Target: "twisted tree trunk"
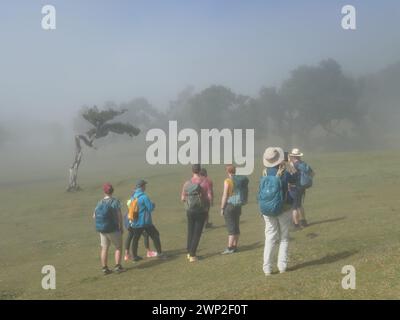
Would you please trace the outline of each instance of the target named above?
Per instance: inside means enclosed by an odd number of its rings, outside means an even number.
[[[79,135],[75,136],[75,154],[74,161],[72,165],[69,170],[69,184],[67,190],[68,192],[77,191],[81,190],[81,189],[77,183],[78,170],[82,159],[83,154],[81,145],[80,140],[82,139],[88,146],[93,147],[92,142],[93,144],[93,140],[89,140],[84,136]]]
[[[137,128],[128,123],[115,122],[111,123],[106,123],[109,121],[127,111],[126,109],[116,110],[108,109],[110,110],[99,111],[95,105],[82,114],[83,118],[94,126],[84,135],[75,135],[75,154],[74,161],[69,170],[69,184],[67,190],[69,192],[81,190],[77,182],[78,170],[83,156],[81,142],[82,140],[86,146],[96,149],[93,145],[94,140],[105,137],[110,133],[123,134],[127,134],[131,137],[136,136],[140,133],[140,129]]]

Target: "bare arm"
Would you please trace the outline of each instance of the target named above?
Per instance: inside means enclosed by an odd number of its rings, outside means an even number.
[[[186,194],[185,190],[186,186],[187,183],[185,182],[182,188],[181,196],[181,200],[182,202],[186,201]]]
[[[118,222],[119,228],[121,232],[122,234],[123,232],[123,219],[121,209],[118,209]]]
[[[221,202],[221,215],[223,215],[223,211],[226,205],[228,197],[228,192],[229,186],[227,182],[225,180],[224,184],[224,188]]]
[[[213,206],[214,204],[214,198],[213,185],[212,181],[210,181],[209,188],[209,194],[210,206]]]

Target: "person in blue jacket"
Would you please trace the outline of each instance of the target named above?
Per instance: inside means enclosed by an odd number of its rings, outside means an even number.
[[[152,213],[155,208],[155,204],[153,203],[145,192],[147,182],[141,179],[137,181],[136,186],[136,191],[131,199],[138,198],[138,203],[139,209],[138,218],[132,222],[131,227],[129,231],[133,233],[132,246],[132,257],[133,261],[137,261],[142,260],[142,257],[138,256],[138,246],[139,240],[143,232],[146,231],[147,233],[153,241],[157,253],[156,257],[163,257],[159,232],[153,224],[152,219]]]

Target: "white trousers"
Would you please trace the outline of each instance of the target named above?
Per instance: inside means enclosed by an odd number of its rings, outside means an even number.
[[[265,237],[264,258],[263,269],[264,273],[271,273],[273,261],[274,249],[279,245],[278,261],[277,265],[280,272],[286,271],[288,262],[289,229],[291,220],[291,211],[287,211],[275,217],[269,216],[263,216],[265,221]]]

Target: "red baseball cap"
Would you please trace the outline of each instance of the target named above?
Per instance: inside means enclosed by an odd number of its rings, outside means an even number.
[[[105,183],[103,186],[103,190],[105,194],[112,194],[114,190],[112,185],[109,183]]]

